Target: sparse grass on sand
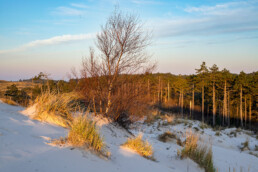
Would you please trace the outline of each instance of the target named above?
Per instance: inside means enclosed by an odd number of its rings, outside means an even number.
[[[189,130],[186,134],[186,142],[184,147],[179,154],[181,157],[182,158],[188,157],[190,158],[198,164],[199,164],[199,166],[204,168],[205,170],[205,172],[215,172],[215,169],[213,164],[212,155],[212,146],[208,147],[207,144],[203,145],[205,144],[200,145],[199,142],[199,136],[195,134],[190,131]]]
[[[4,98],[0,98],[0,100],[4,103],[15,106],[19,105],[14,101],[9,99]]]
[[[80,112],[78,101],[80,97],[78,93],[72,92],[70,93],[59,94],[53,93],[45,93],[40,96],[36,98],[35,102],[36,108],[36,113],[33,118],[38,120],[47,122],[62,126],[68,128],[69,130],[68,136],[64,138],[55,139],[51,141],[51,145],[52,144],[60,146],[65,145],[77,147],[87,150],[92,151],[99,156],[108,158],[110,156],[110,152],[107,151],[103,139],[100,135],[98,130],[94,122],[88,118],[89,112],[87,111],[86,113]]]
[[[171,131],[167,131],[163,133],[164,134],[159,135],[158,139],[163,142],[167,142],[172,140],[173,139],[177,139],[177,136],[173,133],[169,132]]]
[[[148,159],[155,160],[153,156],[153,150],[152,146],[148,141],[144,141],[142,138],[142,134],[140,134],[136,137],[132,138],[128,138],[128,139],[122,146],[128,147],[129,148],[135,151],[140,155]]]
[[[247,138],[246,141],[242,143],[241,142],[242,147],[240,147],[241,151],[250,150],[249,145],[249,141]]]
[[[68,127],[71,125],[72,117],[72,112],[74,112],[77,110],[78,106],[77,100],[81,97],[77,95],[79,94],[78,93],[72,92],[70,93],[59,94],[53,93],[44,93],[40,96],[35,99],[34,103],[36,106],[36,114],[33,118],[40,121],[43,121],[54,124],[64,127]]]

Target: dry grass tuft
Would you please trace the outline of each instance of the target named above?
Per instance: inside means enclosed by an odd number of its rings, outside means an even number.
[[[166,120],[167,123],[171,123],[175,120],[175,116],[174,116],[165,115],[161,117],[163,118],[161,119]]]
[[[4,98],[0,98],[0,100],[4,103],[15,106],[19,105],[14,101],[9,99]]]
[[[144,141],[141,134],[140,133],[137,137],[133,138],[130,138],[122,145],[136,151],[138,154],[146,158],[154,160],[153,155],[153,150],[151,145],[148,141]]]
[[[240,144],[243,146],[240,148],[242,152],[243,151],[250,150],[249,145],[249,141],[247,138],[246,141]]]
[[[173,140],[173,139],[177,139],[177,136],[173,133],[169,132],[171,131],[167,131],[163,133],[164,134],[159,135],[158,139],[163,142],[167,142]]]
[[[73,92],[69,93],[60,94],[52,93],[45,93],[38,97],[36,99],[34,103],[36,104],[36,114],[33,118],[40,121],[43,121],[54,124],[59,125],[63,127],[69,127],[72,120],[72,116],[71,112],[73,112],[77,110],[78,104],[77,102],[80,98],[77,93]]]
[[[85,146],[99,152],[100,151],[103,149],[104,145],[103,139],[101,137],[96,127],[95,122],[91,121],[88,119],[87,119],[86,115],[82,116],[83,115],[80,115],[74,119],[72,123],[71,128],[68,134],[68,138],[67,138],[69,143],[74,146],[83,147]]]
[[[206,143],[206,145],[200,145],[199,142],[199,136],[195,134],[190,131],[186,133],[186,142],[184,147],[181,151],[180,154],[181,158],[188,157],[190,158],[200,165],[201,168],[202,166],[205,170],[205,172],[215,172],[215,169],[213,165],[212,154],[212,146],[208,147]]]

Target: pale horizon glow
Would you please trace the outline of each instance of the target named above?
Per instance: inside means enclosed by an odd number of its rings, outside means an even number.
[[[237,0],[219,0],[214,2],[202,0],[195,1],[185,0],[181,1],[177,0],[172,2],[163,0],[152,1],[140,0],[126,0],[122,1],[104,0],[94,1],[86,0],[80,1],[72,0],[54,1],[48,0],[40,2],[29,0],[24,3],[17,0],[11,0],[6,2],[0,1],[0,19],[1,23],[0,32],[0,80],[15,80],[31,78],[41,72],[49,73],[52,79],[67,79],[67,74],[73,66],[79,71],[82,57],[88,55],[89,47],[94,47],[95,37],[118,2],[121,10],[138,15],[145,24],[146,29],[151,30],[153,34],[152,44],[148,49],[148,53],[153,55],[153,60],[158,62],[158,68],[155,72],[178,74],[194,74],[196,70],[204,60],[209,67],[216,63],[220,69],[226,68],[233,73],[238,73],[242,71],[249,73],[257,71],[258,67],[258,0],[252,0],[241,1]]]

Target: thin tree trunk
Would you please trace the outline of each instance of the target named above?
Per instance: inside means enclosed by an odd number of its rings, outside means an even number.
[[[239,114],[239,108],[241,107],[237,106],[237,111],[236,115],[237,113],[236,122],[238,126],[239,124],[239,117],[240,119]]]
[[[170,97],[170,85],[168,81],[168,85],[167,96],[167,100],[169,103]]]
[[[225,124],[225,119],[227,119],[227,93],[226,86],[226,82],[225,80],[224,89],[224,94],[223,109],[223,127]]]
[[[228,99],[228,128],[230,125],[230,92],[228,90],[228,97],[227,95]]]
[[[241,84],[240,93],[240,115],[241,123],[241,127],[243,127],[243,121],[242,108],[242,86]]]
[[[215,120],[216,110],[215,97],[215,84],[213,81],[213,126],[215,126]]]
[[[202,87],[202,121],[204,124],[204,84]]]
[[[160,102],[160,92],[161,84],[160,77],[159,75],[159,79],[158,92],[158,102]]]
[[[163,87],[162,89],[163,86],[161,81],[161,86],[160,90],[161,88],[160,94],[161,92],[160,98],[161,104],[163,101]]]
[[[252,105],[251,102],[251,96],[250,94],[249,105],[249,127],[251,130],[251,117],[252,113],[251,106]]]
[[[184,98],[184,93],[182,89],[182,93],[181,96],[182,94],[181,101],[182,101],[181,104],[181,113],[183,119],[183,112]]]
[[[179,105],[178,108],[179,106],[178,113],[180,108],[181,111],[181,90],[180,88],[180,92],[178,104]]]
[[[190,108],[189,106],[190,110],[190,119],[192,117],[192,113],[191,115],[192,111],[192,101],[190,99],[190,106],[189,104]]]
[[[150,99],[150,83],[148,78],[148,99]]]
[[[111,95],[112,87],[113,87],[112,83],[111,83],[108,90],[108,94],[107,101],[108,101],[106,109],[106,114],[108,114],[111,106]]]
[[[247,125],[247,108],[246,95],[245,96],[245,106],[244,109],[245,107],[244,113],[245,111],[245,128]]]
[[[100,112],[102,115],[102,101],[100,99]]]
[[[95,101],[95,97],[93,95],[93,106],[94,114],[96,117],[96,110]]]
[[[194,102],[195,104],[194,100],[195,98],[194,85],[193,85],[192,98],[192,115],[193,117],[194,113],[195,108],[194,110],[195,106],[194,108],[195,105]]]

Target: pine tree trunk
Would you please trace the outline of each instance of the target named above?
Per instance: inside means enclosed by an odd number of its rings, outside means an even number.
[[[181,111],[181,88],[180,90],[179,99],[178,104],[178,108],[179,106],[178,113],[180,108]]]
[[[251,96],[250,94],[249,105],[249,127],[251,130],[251,117],[252,113],[251,110],[252,112],[251,108],[251,104],[252,106],[251,101]]]
[[[167,96],[167,100],[169,103],[170,97],[170,85],[168,81],[168,85]]]
[[[223,109],[223,127],[225,123],[225,119],[227,119],[227,93],[226,86],[226,82],[225,80],[224,89],[224,94]]]
[[[204,84],[202,87],[202,121],[204,124]]]
[[[216,111],[215,98],[215,84],[213,81],[213,126],[215,126],[215,119]]]
[[[181,115],[183,119],[183,112],[184,98],[184,92],[182,90],[182,93],[181,102],[182,100],[181,105]]]
[[[150,101],[150,83],[148,78],[148,98]]]
[[[159,75],[159,79],[158,92],[158,102],[160,102],[160,88],[161,86],[160,77]]]
[[[247,125],[247,106],[246,102],[247,104],[246,99],[246,94],[245,97],[245,105],[244,109],[245,107],[244,113],[245,111],[245,128]]]
[[[242,107],[242,86],[241,84],[240,95],[240,115],[241,123],[241,127],[243,127],[243,120]]]
[[[193,84],[192,98],[192,116],[194,115],[194,111],[195,110],[194,107],[195,109],[194,105],[195,107],[194,103],[196,103],[194,101],[195,97],[194,86]]]
[[[228,128],[230,125],[230,94],[228,90],[228,97],[227,95],[228,99]]]
[[[161,93],[160,98],[161,104],[163,101],[163,87],[162,89],[163,86],[161,81],[161,89],[160,93]]]
[[[190,120],[192,117],[192,101],[190,99],[190,106],[189,104],[190,114]]]
[[[102,101],[100,99],[100,112],[102,115]]]

